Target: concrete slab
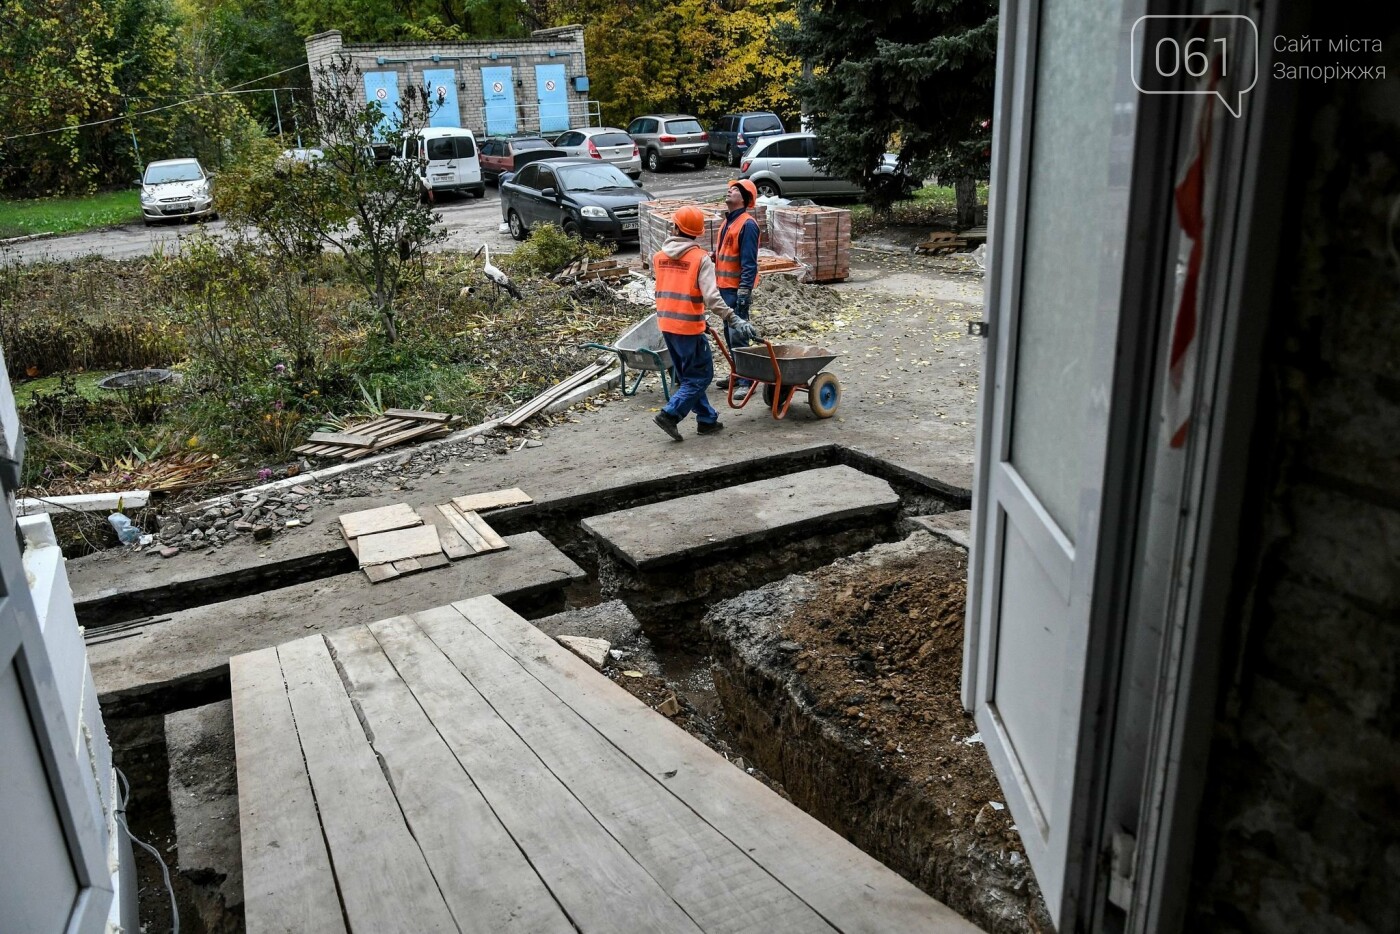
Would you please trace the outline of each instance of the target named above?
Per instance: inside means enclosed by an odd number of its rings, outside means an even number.
[[[931,515],[910,517],[910,521],[931,533],[935,536],[959,547],[966,551],[970,549],[970,540],[971,510],[960,510]]]
[[[895,513],[900,499],[888,482],[842,465],[811,470],[585,519],[581,525],[605,548],[633,569],[650,570],[689,561],[710,553],[776,538],[789,538],[809,529],[845,523],[863,516],[875,518]]]
[[[583,570],[536,532],[507,537],[510,549],[459,561],[438,570],[371,584],[359,571],[174,613],[167,621],[137,627],[107,641],[90,643],[88,653],[100,698],[107,716],[126,716],[165,711],[188,705],[187,698],[225,683],[229,656],[283,643],[302,636],[434,607],[455,600],[489,594],[516,606],[585,578]]]

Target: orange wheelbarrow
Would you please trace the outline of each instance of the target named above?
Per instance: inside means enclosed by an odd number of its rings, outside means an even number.
[[[806,393],[811,411],[819,418],[829,418],[835,413],[841,399],[841,385],[835,374],[823,371],[839,354],[816,346],[774,344],[761,338],[756,345],[729,350],[712,325],[707,330],[729,365],[730,373],[727,390],[728,406],[737,409],[743,408],[761,386],[761,397],[775,419],[784,418],[798,393]],[[737,386],[740,378],[752,381],[746,388]]]

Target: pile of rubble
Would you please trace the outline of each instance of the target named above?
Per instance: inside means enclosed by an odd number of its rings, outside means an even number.
[[[308,484],[280,490],[244,493],[221,505],[213,505],[183,513],[177,513],[159,516],[157,537],[161,545],[159,552],[163,557],[171,557],[182,549],[196,551],[234,541],[241,535],[251,535],[256,542],[268,540],[279,530],[309,525],[314,521],[312,508],[325,502],[320,485]]]

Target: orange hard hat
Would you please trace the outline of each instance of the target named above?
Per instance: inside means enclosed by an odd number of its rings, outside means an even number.
[[[703,235],[705,228],[705,214],[700,208],[693,205],[686,205],[677,210],[673,216],[673,221],[682,234],[693,237]]]
[[[729,187],[738,187],[744,195],[746,205],[751,206],[755,203],[758,193],[756,186],[751,180],[745,178],[730,180]]]

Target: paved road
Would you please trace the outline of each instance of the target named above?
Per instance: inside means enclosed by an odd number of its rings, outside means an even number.
[[[27,262],[50,260],[63,261],[96,254],[115,259],[129,259],[150,254],[157,246],[167,251],[177,250],[181,240],[194,234],[199,226],[185,222],[153,227],[136,224],[8,245],[0,248],[0,260]],[[448,237],[437,249],[450,250],[474,250],[484,242],[497,251],[509,251],[515,243],[501,227],[502,219],[497,189],[489,185],[484,199],[450,196],[438,206]],[[655,174],[643,171],[643,188],[657,196],[712,196],[717,200],[722,198],[726,181],[736,176],[736,171],[719,164],[713,164],[702,170],[674,169]],[[215,235],[224,230],[224,221],[214,221],[203,226]],[[636,252],[634,245],[623,247],[623,253]]]

